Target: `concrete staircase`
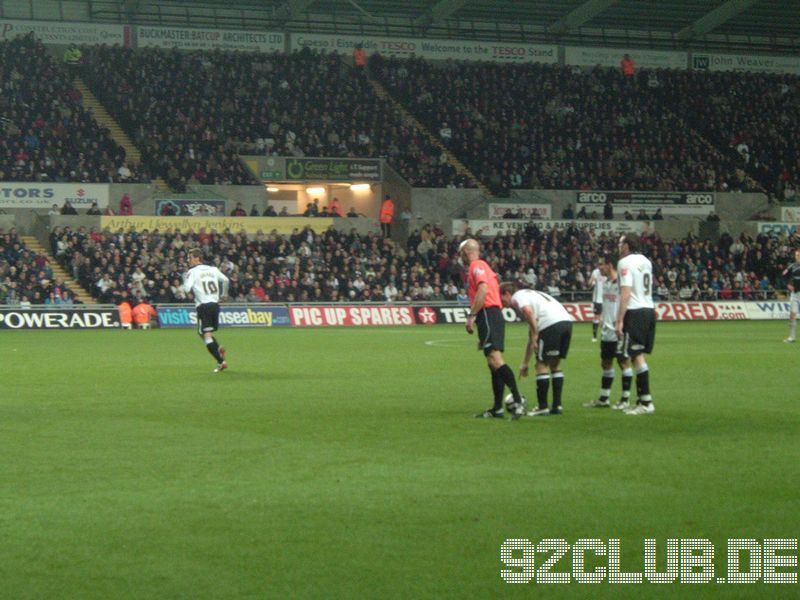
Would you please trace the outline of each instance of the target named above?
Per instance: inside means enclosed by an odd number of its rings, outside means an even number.
[[[394,99],[380,82],[370,78],[369,83],[378,97],[386,100],[392,103],[402,116],[410,122],[426,136],[433,145],[446,153],[449,162],[456,170],[459,174],[464,176],[471,180],[482,193],[489,198],[494,196],[487,186],[482,183],[464,164],[455,157],[449,149],[420,122],[410,113],[409,113],[401,103]]]
[[[73,81],[73,85],[82,95],[82,103],[85,109],[91,110],[95,119],[100,126],[108,129],[113,140],[125,149],[127,161],[131,164],[141,164],[141,153],[125,132],[96,97],[82,79],[77,78]],[[172,189],[163,178],[157,177],[153,182],[158,191],[168,192]]]
[[[42,245],[38,239],[32,236],[20,236],[26,247],[37,254],[42,254],[48,257],[49,261],[54,277],[62,279],[74,294],[76,298],[85,304],[90,305],[97,304],[96,300],[74,280],[50,254],[50,252]]]

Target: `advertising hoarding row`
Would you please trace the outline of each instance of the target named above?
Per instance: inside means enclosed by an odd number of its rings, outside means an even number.
[[[463,39],[432,39],[401,36],[362,36],[308,33],[285,34],[277,31],[235,30],[195,27],[110,24],[38,20],[0,19],[0,41],[31,33],[48,45],[101,44],[193,50],[231,50],[268,53],[300,50],[306,48],[315,51],[349,54],[360,44],[368,55],[377,52],[384,56],[401,57],[414,56],[432,60],[486,61],[505,63],[557,63],[559,59],[559,46],[552,44],[534,44],[502,41],[492,42]],[[741,71],[800,74],[800,58],[793,56],[771,56],[756,54],[731,54],[654,50],[638,48],[621,48],[565,46],[564,51],[564,64],[582,67],[619,67],[623,55],[628,54],[639,68],[662,68],[716,71]]]
[[[280,305],[221,305],[220,324],[224,327],[247,328],[296,327],[364,327],[465,324],[470,310],[466,305],[386,305],[382,304]],[[0,307],[0,330],[75,329],[97,329],[120,328],[119,314],[115,308],[86,306],[65,308],[37,307],[24,309],[20,307]],[[789,301],[779,300],[764,301],[674,302],[660,302],[656,304],[657,319],[662,322],[677,321],[783,320],[788,318],[790,307]],[[197,328],[195,308],[189,304],[158,306],[157,311],[160,328]],[[576,322],[590,322],[593,318],[593,305],[588,302],[570,302],[563,305]],[[504,318],[509,324],[521,321],[515,310],[503,309]]]

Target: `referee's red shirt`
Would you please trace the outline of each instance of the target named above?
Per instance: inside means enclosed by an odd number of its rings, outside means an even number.
[[[484,307],[502,307],[498,280],[497,276],[490,266],[483,260],[478,259],[470,263],[468,274],[468,297],[471,305],[473,303],[479,284],[484,283],[487,285],[487,293],[485,298]]]

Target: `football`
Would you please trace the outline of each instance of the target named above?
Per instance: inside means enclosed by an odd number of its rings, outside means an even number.
[[[511,408],[514,402],[513,394],[509,394],[505,397],[504,404],[505,410],[510,413],[511,412]],[[528,407],[527,399],[523,396],[521,396],[523,410],[527,411],[527,405]]]

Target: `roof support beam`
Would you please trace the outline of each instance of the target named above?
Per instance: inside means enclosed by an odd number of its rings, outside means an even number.
[[[129,17],[136,15],[138,13],[140,5],[140,0],[124,0],[122,4],[122,8],[124,13]]]
[[[469,0],[440,0],[427,11],[427,12],[419,16],[415,21],[416,26],[426,27],[440,22],[446,19],[466,4]]]
[[[316,0],[289,0],[278,8],[274,9],[273,14],[278,24],[284,23],[298,17],[302,13],[306,11]]]
[[[611,6],[617,3],[620,0],[588,0],[554,23],[548,29],[548,33],[559,34],[564,34],[588,22]]]
[[[755,4],[758,0],[728,0],[715,9],[707,13],[691,24],[678,32],[676,37],[681,40],[690,40],[705,35],[733,17]]]

